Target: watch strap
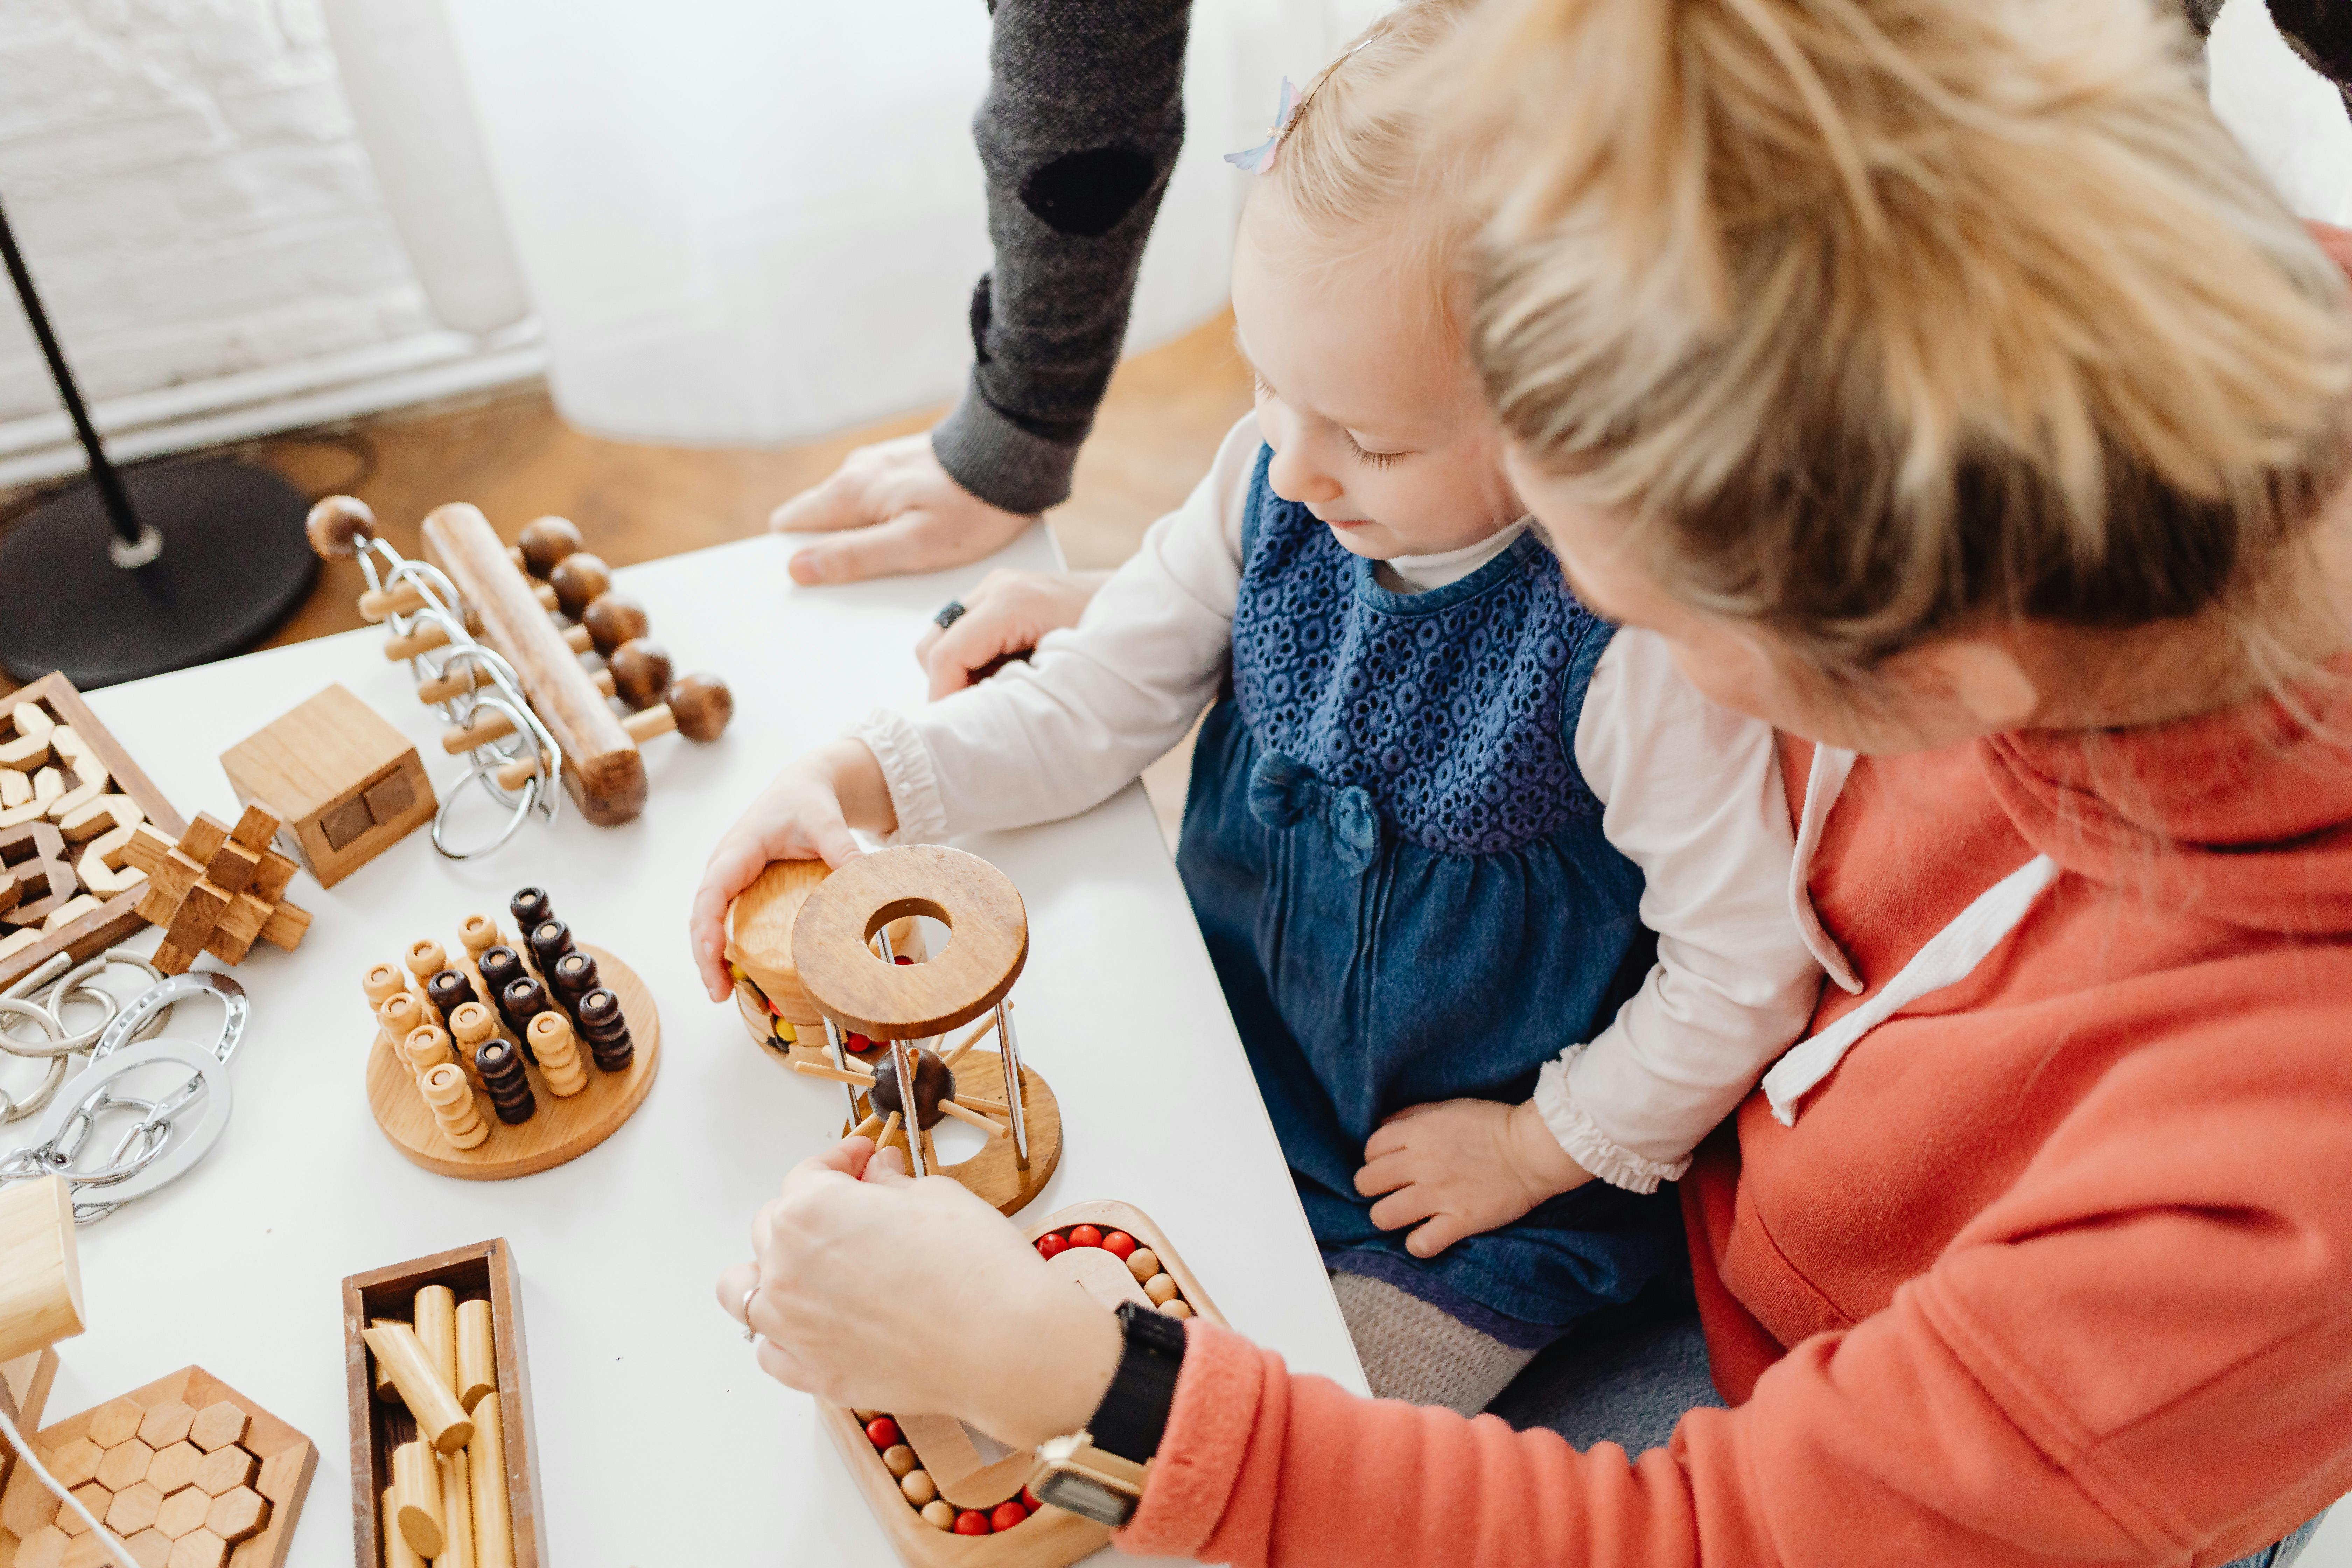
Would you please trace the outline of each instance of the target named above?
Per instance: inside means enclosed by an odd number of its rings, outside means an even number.
[[[1087,1427],[1095,1446],[1140,1465],[1156,1453],[1171,1414],[1187,1339],[1182,1322],[1129,1300],[1117,1310],[1125,1342],[1118,1369]]]

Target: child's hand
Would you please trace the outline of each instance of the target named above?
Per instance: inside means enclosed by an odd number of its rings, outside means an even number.
[[[1037,573],[997,569],[961,599],[966,610],[946,628],[930,627],[918,643],[914,653],[929,677],[929,696],[933,701],[973,683],[974,673],[1006,657],[1029,652],[1048,632],[1076,625],[1094,595],[1111,575],[1108,571]]]
[[[1412,1106],[1385,1120],[1366,1143],[1366,1163],[1355,1178],[1356,1189],[1366,1196],[1387,1193],[1370,1211],[1373,1224],[1388,1230],[1423,1221],[1406,1239],[1406,1249],[1417,1258],[1432,1258],[1464,1237],[1514,1222],[1548,1198],[1593,1179],[1559,1144],[1530,1101],[1513,1106],[1486,1100],[1466,1099]]]
[[[695,895],[690,916],[690,939],[698,971],[712,1002],[724,1001],[734,987],[724,956],[724,919],[729,905],[772,860],[821,858],[835,868],[862,853],[850,830],[853,826],[886,832],[896,826],[895,814],[878,762],[864,743],[846,739],[820,749],[790,763],[725,835],[713,850]]]

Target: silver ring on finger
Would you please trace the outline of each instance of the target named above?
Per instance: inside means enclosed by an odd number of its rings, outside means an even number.
[[[760,1337],[759,1332],[749,1324],[749,1314],[751,1304],[758,1295],[761,1287],[756,1282],[745,1294],[740,1307],[745,1323],[743,1337],[746,1342],[755,1342]]]
[[[933,617],[933,624],[943,631],[952,626],[955,622],[968,613],[968,607],[959,599],[950,599]]]

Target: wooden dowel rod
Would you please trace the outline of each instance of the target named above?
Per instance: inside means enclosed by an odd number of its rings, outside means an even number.
[[[574,654],[585,654],[593,648],[593,637],[584,625],[576,625],[564,630],[562,635],[562,639]]]
[[[483,1396],[495,1392],[497,1384],[491,1304],[486,1298],[459,1302],[456,1310],[457,1361],[457,1391],[460,1405],[470,1414]]]
[[[943,1112],[986,1131],[992,1138],[1009,1136],[1009,1130],[988,1118],[968,1109],[952,1100],[943,1099],[937,1102]]]
[[[362,595],[358,607],[363,620],[375,625],[393,616],[414,613],[425,607],[424,596],[413,582],[404,582],[392,591],[371,590]],[[558,609],[558,601],[551,586],[540,583],[534,592],[543,608],[552,614]]]
[[[414,1331],[445,1386],[455,1395],[457,1391],[457,1359],[456,1302],[453,1291],[445,1285],[429,1285],[419,1289],[415,1299]]]
[[[406,1324],[388,1321],[362,1331],[362,1340],[388,1370],[397,1392],[430,1443],[438,1451],[450,1452],[463,1447],[473,1436],[474,1426],[451,1390],[443,1384],[436,1370],[413,1330]]]
[[[961,1058],[979,1045],[996,1026],[996,1013],[992,1008],[988,1016],[979,1024],[950,1052],[943,1057],[942,1061],[951,1069]]]
[[[463,1450],[439,1458],[446,1542],[445,1553],[436,1560],[435,1568],[476,1568],[477,1559],[473,1542],[473,1517],[470,1497],[468,1453]]]
[[[877,1140],[877,1148],[887,1143],[897,1130],[900,1120],[899,1112],[894,1110],[887,1114]]]
[[[635,741],[642,743],[663,734],[673,732],[677,728],[676,718],[671,709],[665,703],[633,713],[623,719],[621,727]]]
[[[440,1557],[447,1544],[436,1450],[421,1440],[400,1445],[393,1454],[395,1508],[394,1524],[419,1555],[430,1559]]]
[[[957,1102],[969,1109],[1003,1113],[1008,1112],[1009,1108],[1003,1101],[966,1092],[960,1091],[956,1097]]]
[[[883,1124],[883,1117],[878,1113],[869,1115],[852,1129],[850,1136],[863,1136],[870,1138],[875,1136]]]
[[[494,709],[478,708],[469,715],[470,726],[453,726],[445,731],[441,741],[446,753],[455,755],[504,738],[513,732],[513,725],[504,713]],[[591,682],[606,697],[613,695],[614,678],[609,668],[594,672]],[[426,695],[425,687],[419,686],[419,697],[428,702],[435,700]]]
[[[921,1131],[921,1144],[926,1174],[938,1174],[941,1168],[938,1158],[931,1131],[924,1128]]]
[[[515,1568],[515,1555],[499,1401],[495,1394],[482,1402],[478,1432],[467,1449],[474,1523],[473,1542],[478,1568]]]
[[[872,1074],[835,1068],[826,1065],[796,1060],[792,1063],[793,1070],[803,1075],[856,1085],[862,1088],[871,1088],[877,1081]]]

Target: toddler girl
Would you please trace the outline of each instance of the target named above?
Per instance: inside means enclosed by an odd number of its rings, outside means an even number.
[[[1769,729],[1707,705],[1647,634],[1617,633],[1578,602],[1511,491],[1458,331],[1456,271],[1469,237],[1390,96],[1370,89],[1446,38],[1468,5],[1426,0],[1390,14],[1311,86],[1249,192],[1233,274],[1237,342],[1257,374],[1256,409],[1229,434],[1208,477],[1099,593],[1076,627],[1044,638],[1033,660],[911,715],[884,712],[787,769],[715,853],[697,900],[694,940],[714,997],[727,994],[719,916],[770,858],[854,856],[852,826],[917,842],[1063,817],[1107,799],[1181,737],[1204,707],[1178,864],[1374,1392],[1475,1411],[1569,1323],[1680,1265],[1682,1238],[1671,1196],[1657,1191],[1802,1028],[1819,976],[1787,910],[1792,840]]]

